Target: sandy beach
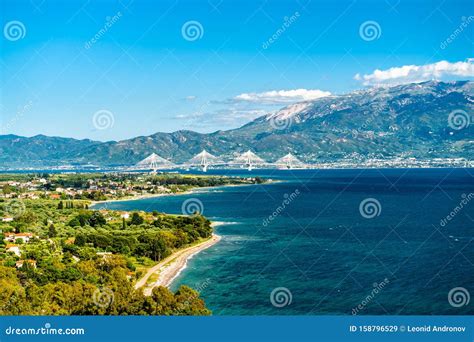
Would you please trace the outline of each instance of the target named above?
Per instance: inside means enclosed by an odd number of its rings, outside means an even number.
[[[163,260],[148,270],[146,274],[136,282],[135,289],[144,287],[144,295],[150,295],[154,287],[161,286],[169,287],[173,280],[180,274],[182,270],[186,268],[187,262],[188,260],[201,251],[210,247],[220,241],[221,237],[217,235],[213,234],[211,239],[204,241],[200,243],[178,251]],[[149,285],[147,280],[154,274],[158,274],[158,279]]]

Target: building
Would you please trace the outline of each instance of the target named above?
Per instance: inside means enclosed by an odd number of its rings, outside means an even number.
[[[13,233],[4,233],[5,239],[4,237],[5,240],[10,242],[14,242],[18,239],[22,239],[24,243],[28,243],[30,240],[31,239],[35,237],[34,234],[30,233],[17,233],[19,234]]]
[[[25,262],[29,264],[29,265],[35,269],[37,268],[36,261],[34,260],[20,260],[16,262],[16,267],[18,268],[22,268],[24,266]]]
[[[21,256],[21,252],[18,245],[12,244],[7,244],[6,247],[6,251],[8,252],[12,252],[19,257]]]

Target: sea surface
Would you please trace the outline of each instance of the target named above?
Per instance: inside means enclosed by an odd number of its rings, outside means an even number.
[[[102,204],[110,209],[158,211],[181,214],[184,202],[202,204],[203,214],[213,221],[225,222],[215,229],[223,238],[218,244],[194,256],[172,285],[173,290],[184,284],[198,289],[214,315],[309,315],[332,314],[351,315],[474,314],[474,269],[474,169],[413,169],[347,170],[289,170],[211,171],[207,173],[247,176],[259,176],[279,181],[270,184],[202,189],[190,194]]]

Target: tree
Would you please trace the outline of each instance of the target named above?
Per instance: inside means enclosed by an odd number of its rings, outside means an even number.
[[[63,209],[64,207],[64,205],[62,201],[61,200],[58,204],[58,208],[57,206],[58,209]]]
[[[57,234],[56,228],[55,228],[54,224],[51,224],[49,227],[48,233],[48,237],[52,238],[56,236]]]
[[[132,225],[138,225],[143,224],[144,220],[138,213],[134,212],[132,215],[130,223]]]
[[[127,228],[126,223],[126,222],[125,218],[122,218],[122,229],[125,230]]]
[[[93,227],[94,227],[107,224],[106,223],[106,220],[102,214],[100,212],[96,211],[91,215],[91,216],[89,220],[89,225]]]
[[[7,195],[5,194],[11,194],[9,193],[13,192],[13,187],[8,184],[5,184],[2,189],[3,193],[3,194]]]

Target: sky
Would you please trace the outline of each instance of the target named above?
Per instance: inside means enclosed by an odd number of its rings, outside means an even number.
[[[0,0],[0,16],[3,34],[0,41],[0,133],[33,136],[38,134],[104,141],[122,139],[187,129],[205,133],[236,128],[262,115],[273,112],[291,103],[349,92],[360,88],[430,80],[474,79],[474,2],[470,0],[287,0],[260,1],[256,0],[124,0],[118,1]]]

